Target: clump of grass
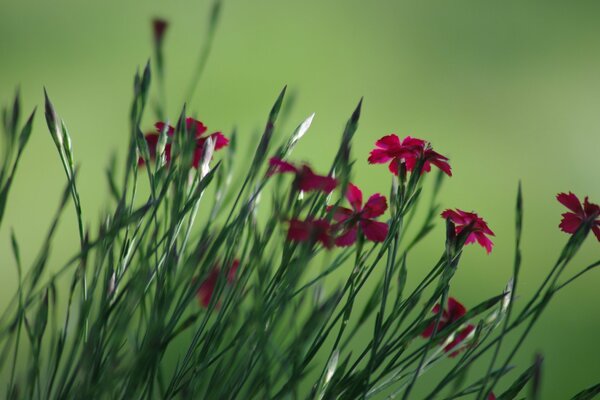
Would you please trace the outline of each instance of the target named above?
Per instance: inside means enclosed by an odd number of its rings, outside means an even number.
[[[266,119],[264,131],[242,176],[234,176],[238,151],[235,134],[204,134],[207,127],[189,117],[184,106],[174,125],[160,124],[156,133],[144,134],[141,127],[152,83],[150,62],[135,78],[130,117],[130,138],[120,180],[113,165],[107,170],[107,186],[112,209],[101,216],[100,228],[92,233],[84,222],[77,184],[77,170],[69,131],[46,93],[45,119],[66,175],[66,188],[43,245],[31,267],[22,266],[18,241],[13,234],[12,247],[20,285],[0,318],[0,371],[6,380],[6,398],[319,398],[410,398],[416,385],[423,381],[429,390],[426,398],[516,398],[529,383],[533,398],[539,397],[541,358],[525,368],[515,381],[506,381],[514,356],[555,294],[600,264],[596,262],[566,279],[562,279],[583,241],[598,225],[598,211],[591,206],[575,214],[579,222],[541,284],[519,313],[513,307],[520,281],[523,202],[520,185],[517,191],[513,277],[503,293],[495,293],[467,311],[450,291],[466,245],[475,240],[491,252],[491,231],[478,215],[457,210],[444,211],[447,236],[425,277],[413,287],[406,284],[411,271],[410,254],[433,229],[441,211],[437,199],[445,174],[451,175],[449,161],[420,139],[383,137],[371,154],[371,163],[391,162],[390,202],[378,194],[363,202],[359,189],[351,184],[355,154],[351,145],[360,121],[362,99],[349,117],[327,174],[320,175],[308,166],[289,162],[296,144],[309,129],[313,115],[302,121],[281,145],[276,145],[286,89],[282,89]],[[3,113],[5,148],[0,175],[0,224],[18,162],[30,136],[35,110],[22,126],[19,95]],[[58,221],[69,200],[75,207],[80,245],[76,254],[59,266],[47,263]],[[154,107],[158,120],[164,120],[163,56],[165,21],[154,23],[160,96]],[[220,3],[215,1],[210,27],[187,98],[191,99],[207,59],[216,29]],[[597,385],[575,396],[576,400],[590,398],[600,391]],[[444,376],[432,380],[425,372],[446,365]],[[423,221],[412,218],[418,205],[428,208]],[[344,277],[341,286],[334,287],[326,281],[331,274]],[[425,184],[433,167],[440,168],[431,185]],[[431,202],[424,202],[422,191],[431,190]],[[357,335],[367,333],[369,340],[357,341]]]

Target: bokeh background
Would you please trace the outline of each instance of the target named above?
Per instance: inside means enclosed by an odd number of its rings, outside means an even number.
[[[389,174],[384,166],[369,167],[365,159],[375,140],[385,134],[412,135],[430,140],[438,151],[450,156],[455,176],[445,182],[441,198],[443,206],[475,210],[487,219],[497,236],[491,256],[475,245],[466,252],[451,291],[469,307],[502,290],[511,274],[514,236],[514,204],[518,180],[523,182],[525,205],[524,260],[521,287],[523,298],[537,286],[556,258],[567,237],[557,229],[563,207],[553,198],[559,191],[572,191],[600,203],[600,3],[591,1],[484,1],[226,0],[210,59],[190,108],[211,128],[230,131],[236,126],[242,148],[252,145],[253,134],[260,129],[278,92],[286,83],[296,99],[285,127],[289,133],[308,114],[317,112],[312,128],[296,150],[295,157],[325,168],[333,155],[344,124],[360,97],[364,96],[363,113],[352,151],[357,162],[354,181],[368,193],[388,190]],[[10,226],[21,242],[24,263],[30,262],[41,244],[64,183],[63,172],[42,118],[44,85],[70,130],[80,172],[79,183],[86,220],[93,224],[109,200],[104,172],[112,151],[122,160],[128,138],[128,116],[133,74],[151,55],[150,19],[162,15],[171,22],[165,41],[169,117],[176,119],[206,31],[210,4],[206,1],[111,0],[97,1],[62,0],[0,0],[0,101],[7,103],[19,85],[26,110],[38,105],[35,128],[8,202],[6,219],[0,235],[0,305],[4,305],[15,291],[16,274],[9,246]],[[599,273],[592,273],[557,296],[530,336],[516,361],[522,370],[538,351],[545,356],[542,399],[564,399],[600,379],[600,354]],[[440,251],[443,234],[442,225],[411,257],[409,275],[414,280]],[[56,268],[77,248],[76,224],[69,216],[61,224],[52,259]],[[569,272],[598,259],[600,245],[590,237]],[[144,122],[151,128],[152,117]]]

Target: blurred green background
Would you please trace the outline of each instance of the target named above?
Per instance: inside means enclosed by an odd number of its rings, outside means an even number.
[[[252,136],[264,124],[269,108],[285,83],[295,95],[295,103],[285,128],[288,132],[311,112],[317,112],[312,128],[296,150],[295,158],[309,160],[321,169],[329,164],[345,122],[361,96],[366,100],[353,150],[356,162],[355,181],[368,194],[388,190],[389,174],[384,166],[369,167],[365,159],[376,138],[392,132],[429,139],[438,151],[449,156],[455,175],[444,183],[442,205],[476,211],[486,218],[497,236],[491,256],[475,245],[465,253],[451,293],[470,306],[501,291],[512,273],[514,202],[518,180],[523,180],[525,207],[524,255],[521,295],[525,298],[546,274],[568,237],[557,229],[563,207],[553,198],[557,192],[570,190],[600,203],[600,3],[591,1],[566,2],[504,1],[421,1],[227,0],[224,5],[210,60],[190,107],[211,129],[238,130],[242,147],[251,144]],[[79,183],[86,220],[94,224],[108,200],[104,171],[113,150],[122,158],[128,138],[128,116],[133,74],[151,55],[150,19],[162,15],[171,22],[165,41],[169,117],[176,119],[206,31],[210,4],[206,1],[152,1],[0,0],[0,100],[7,104],[19,84],[26,109],[39,106],[34,132],[15,182],[0,235],[0,305],[4,305],[15,291],[16,275],[9,245],[10,226],[21,242],[24,263],[32,261],[46,231],[64,183],[64,175],[43,118],[42,86],[46,87],[70,131],[80,172]],[[522,370],[539,350],[545,356],[543,399],[563,399],[600,380],[599,295],[600,274],[594,272],[557,296],[527,341],[517,361]],[[62,222],[52,260],[56,269],[77,247],[77,230],[71,214]],[[441,251],[442,227],[411,257],[409,276],[419,275]],[[590,237],[569,272],[597,259],[599,244]],[[145,123],[151,128],[153,121],[149,115]]]

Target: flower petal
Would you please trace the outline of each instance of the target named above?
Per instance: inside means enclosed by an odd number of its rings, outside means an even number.
[[[331,192],[336,188],[337,184],[337,180],[329,176],[324,176],[315,174],[309,167],[305,165],[299,175],[298,185],[298,189],[304,191],[321,190],[327,193]]]
[[[212,137],[215,142],[215,147],[214,149],[215,151],[227,146],[229,143],[229,139],[222,134],[222,132],[215,132],[208,136],[208,137]]]
[[[163,122],[158,122],[156,123],[155,124],[155,128],[157,129],[158,133],[161,133],[163,130],[166,124]],[[172,136],[174,133],[175,132],[175,128],[173,126],[169,125],[168,127],[168,131],[167,132],[168,136]]]
[[[387,209],[387,202],[385,197],[378,193],[371,196],[367,201],[364,207],[363,212],[363,216],[366,218],[375,218],[381,216]]]
[[[370,152],[370,154],[368,160],[369,165],[370,164],[377,164],[384,163],[388,161],[393,158],[388,154],[387,150],[379,149],[375,149]]]
[[[333,215],[333,219],[337,222],[344,222],[354,214],[353,210],[343,207],[328,206],[327,209],[328,212],[335,208]]]
[[[310,222],[294,219],[289,222],[289,226],[287,236],[288,240],[301,242],[306,241],[310,238],[311,231],[311,227],[309,223]]]
[[[441,170],[446,174],[449,176],[452,176],[451,168],[448,162],[442,159],[434,159],[430,160],[430,162]],[[447,160],[444,156],[443,158]]]
[[[389,228],[386,223],[376,221],[368,219],[362,219],[360,222],[360,226],[364,234],[368,240],[375,242],[383,242],[387,236]]]
[[[449,297],[448,300],[448,304],[449,322],[452,323],[456,321],[460,318],[464,316],[466,312],[466,308],[457,300],[453,297]]]
[[[575,214],[570,212],[562,214],[562,219],[559,225],[560,229],[564,232],[574,234],[577,230],[582,222],[581,218]]]
[[[190,117],[186,118],[186,126],[187,130],[197,138],[198,138],[204,133],[207,131],[207,127],[200,121]]]
[[[599,242],[600,242],[600,226],[598,224],[594,226],[593,225],[592,230],[593,232]]]
[[[390,172],[391,172],[395,175],[398,176],[399,172],[400,160],[400,158],[394,158],[389,164],[388,168]]]
[[[270,169],[267,172],[267,177],[277,173],[283,173],[292,172],[296,173],[298,171],[296,167],[292,164],[275,157],[274,157],[269,160]]]
[[[490,254],[492,250],[493,244],[493,242],[482,232],[475,232],[474,234],[477,241],[481,246],[485,248],[487,253]]]
[[[394,134],[384,136],[375,142],[375,145],[383,149],[392,149],[399,148],[401,145],[400,141],[398,136]]]
[[[356,242],[357,236],[357,230],[359,230],[355,227],[353,227],[349,229],[344,233],[335,239],[335,245],[339,247],[344,247],[349,246]]]
[[[346,197],[348,201],[352,207],[354,211],[358,212],[362,210],[363,196],[361,191],[358,187],[351,183],[349,183],[346,192]]]
[[[558,201],[570,210],[578,214],[583,214],[583,210],[580,202],[577,196],[571,192],[567,193],[559,193],[556,197]]]

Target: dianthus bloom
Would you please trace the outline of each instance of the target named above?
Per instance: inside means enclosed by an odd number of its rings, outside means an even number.
[[[591,228],[599,242],[600,240],[600,206],[589,202],[587,195],[582,204],[579,198],[574,194],[570,192],[568,193],[561,193],[557,195],[557,200],[571,211],[562,214],[562,219],[559,225],[560,229],[565,232],[571,234],[575,233],[584,222],[590,222],[592,227]]]
[[[190,118],[186,118],[186,130],[194,137],[196,141],[192,163],[193,168],[198,168],[206,141],[211,137],[215,142],[214,151],[218,150],[228,145],[229,141],[221,132],[215,132],[209,135],[203,136],[207,131],[207,127],[200,121]],[[160,132],[165,128],[166,124],[163,122],[158,122],[154,125],[158,133],[148,133],[145,136],[149,151],[150,159],[155,161],[157,154],[157,146]],[[168,166],[171,160],[171,143],[165,144],[165,158]],[[167,134],[169,138],[168,142],[172,140],[176,129],[172,126],[168,125],[167,130]],[[138,165],[143,165],[144,161],[141,156],[138,160]]]
[[[368,240],[375,242],[380,242],[384,241],[388,233],[389,226],[383,222],[379,222],[373,219],[382,215],[387,210],[387,202],[385,197],[377,193],[371,196],[363,207],[363,196],[361,190],[350,182],[346,192],[346,198],[351,205],[351,209],[343,207],[335,207],[333,218],[338,223],[334,226],[334,230],[339,230],[343,233],[335,239],[336,246],[348,246],[352,244],[356,241],[359,228]],[[331,210],[334,206],[330,206],[327,210]]]
[[[304,220],[292,219],[289,223],[289,227],[287,235],[288,240],[296,242],[307,242],[305,241],[320,242],[327,249],[333,247],[334,239],[331,233],[331,225],[326,219],[310,219]]]
[[[494,234],[483,219],[475,213],[466,212],[459,209],[453,210],[447,209],[440,215],[445,219],[451,220],[455,225],[455,231],[457,235],[461,234],[464,229],[468,229],[469,233],[465,243],[466,244],[474,243],[475,241],[485,248],[488,254],[492,251],[493,243],[488,236],[494,236]]]
[[[413,171],[419,160],[423,159],[422,173],[431,171],[431,163],[450,176],[452,175],[451,168],[448,162],[448,158],[434,151],[431,146],[427,141],[408,136],[401,141],[398,136],[393,133],[382,138],[375,142],[376,148],[371,151],[368,161],[371,164],[376,164],[389,163],[389,169],[393,174],[398,175],[400,166],[403,162],[407,171]]]
[[[309,191],[318,190],[329,193],[335,189],[337,185],[337,180],[330,176],[324,176],[315,174],[309,166],[305,164],[301,166],[296,166],[292,164],[275,157],[274,157],[269,160],[270,167],[266,175],[270,176],[279,173],[291,173],[295,174],[295,179],[294,184],[297,189],[303,191]]]
[[[220,268],[216,265],[211,271],[206,279],[202,283],[198,289],[196,294],[199,302],[204,307],[208,307],[213,296],[220,273]],[[227,275],[227,283],[231,284],[235,281],[235,277],[239,266],[239,260],[234,260],[231,266]]]
[[[437,315],[442,312],[437,328],[438,333],[448,326],[456,322],[466,314],[466,308],[454,298],[450,297],[448,300],[447,308],[442,310],[440,304],[436,304],[432,310],[433,313]],[[450,342],[444,346],[444,352],[451,352],[448,356],[453,357],[459,354],[460,350],[453,350],[471,334],[475,327],[472,324],[468,324],[467,326],[457,332]],[[422,337],[427,338],[432,337],[436,322],[435,320],[428,325],[422,333]]]

